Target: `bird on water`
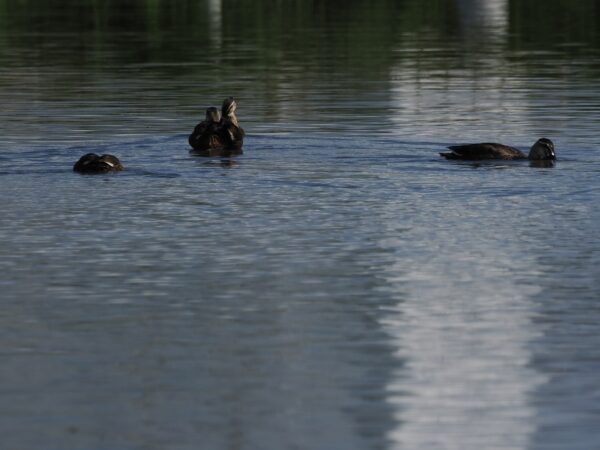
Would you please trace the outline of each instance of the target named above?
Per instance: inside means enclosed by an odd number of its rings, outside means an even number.
[[[213,107],[209,107],[206,111],[204,120],[197,125],[188,139],[189,144],[193,149],[202,150],[213,148],[222,148],[223,144],[219,136],[219,128],[221,124],[221,114],[217,108]]]
[[[96,173],[104,173],[120,171],[124,168],[121,162],[116,156],[108,154],[104,154],[100,156],[94,153],[89,153],[82,156],[73,166],[73,171],[81,173],[91,174]]]
[[[223,102],[220,114],[216,107],[211,107],[206,110],[205,119],[197,125],[188,139],[189,144],[194,149],[190,153],[203,156],[222,155],[223,153],[232,154],[239,154],[243,153],[242,149],[245,132],[240,126],[236,114],[237,104],[233,97],[228,97]]]
[[[531,161],[546,161],[555,160],[556,158],[553,142],[549,139],[545,138],[541,138],[534,143],[527,155],[516,148],[501,144],[493,143],[483,143],[449,146],[450,152],[444,152],[439,154],[447,159],[462,160],[486,160],[490,159],[509,160],[520,160],[527,159]]]

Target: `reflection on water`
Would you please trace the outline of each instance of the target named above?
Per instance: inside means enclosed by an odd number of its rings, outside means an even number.
[[[477,41],[485,41],[492,38],[497,39],[505,39],[508,30],[509,18],[509,0],[458,0],[456,1],[459,12],[461,27],[465,32],[472,36],[472,33],[478,33],[480,37]]]
[[[531,261],[517,261],[518,251],[511,255],[497,249],[495,243],[488,248],[481,242],[475,253],[461,242],[473,232],[469,226],[462,230],[453,213],[450,217],[443,217],[444,229],[434,228],[442,242],[435,259],[420,245],[413,246],[394,240],[388,240],[387,244],[402,249],[395,264],[389,267],[389,282],[403,292],[411,293],[393,309],[383,322],[386,328],[397,343],[397,356],[407,360],[406,368],[389,383],[390,401],[398,406],[398,428],[391,433],[391,439],[403,448],[444,448],[453,449],[476,448],[526,448],[535,429],[536,410],[530,403],[530,395],[547,379],[530,368],[532,354],[528,347],[539,334],[530,323],[535,312],[529,298],[539,292],[535,287],[517,286],[511,279],[515,273],[528,271]],[[421,242],[426,236],[415,236],[408,242]],[[499,225],[500,230],[510,231],[510,227]],[[476,231],[472,237],[479,238]]]
[[[0,222],[0,338],[2,394],[0,431],[8,448],[198,448],[199,441],[207,448],[482,449],[590,449],[598,442],[598,289],[599,158],[596,120],[600,107],[598,8],[593,0],[425,0],[280,3],[260,0],[39,2],[0,1],[0,189],[3,207]],[[230,95],[237,96],[239,119],[248,133],[244,155],[234,158],[190,157],[185,139],[207,107]],[[550,168],[523,161],[474,164],[447,162],[437,155],[448,144],[492,140],[527,148],[542,135],[554,140],[559,160]],[[85,152],[117,154],[127,169],[113,176],[80,176],[72,173],[72,164]]]
[[[218,52],[222,47],[223,36],[222,35],[222,0],[208,0],[208,15],[210,22],[209,30],[210,29],[209,39],[214,51]]]

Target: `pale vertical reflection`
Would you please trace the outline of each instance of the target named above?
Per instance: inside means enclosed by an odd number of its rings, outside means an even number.
[[[529,297],[537,292],[534,288],[517,285],[510,280],[515,262],[495,250],[493,257],[476,259],[466,251],[461,253],[457,246],[450,255],[443,255],[409,261],[403,258],[390,268],[386,279],[401,292],[409,294],[382,323],[397,345],[397,356],[407,364],[388,387],[390,402],[397,407],[397,427],[388,437],[398,448],[466,450],[473,449],[527,449],[531,435],[535,432],[535,408],[529,403],[529,396],[545,379],[529,367],[531,355],[527,345],[538,335],[530,321],[532,313]]]
[[[531,145],[532,127],[527,93],[517,78],[500,75],[490,75],[483,70],[481,74],[456,71],[431,73],[414,66],[414,62],[409,60],[401,63],[392,70],[393,84],[391,88],[391,103],[394,113],[391,118],[393,134],[404,135],[412,139],[421,139],[434,140],[441,143],[460,143],[484,141],[508,141],[514,145]]]
[[[222,0],[209,0],[208,4],[209,18],[210,36],[210,40],[211,46],[215,49],[220,49],[222,46],[223,37],[222,34]]]
[[[478,32],[485,31],[485,37],[492,38],[494,37],[503,38],[506,34],[508,30],[508,0],[456,0],[460,16],[461,23],[466,29],[479,28]]]
[[[504,48],[508,36],[509,18],[507,0],[455,0],[458,19],[457,41],[449,41],[436,47],[428,48],[426,52],[411,39],[405,39],[395,50],[398,56],[398,62],[390,73],[394,84],[392,88],[393,121],[395,134],[404,134],[447,142],[477,139],[498,140],[510,135],[511,139],[525,137],[524,142],[528,143],[531,139],[531,125],[528,119],[528,99],[520,78],[509,71]],[[479,135],[464,136],[465,127],[479,131]]]

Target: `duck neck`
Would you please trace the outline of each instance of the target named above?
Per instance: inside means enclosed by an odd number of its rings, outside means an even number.
[[[232,124],[236,126],[237,127],[238,125],[239,127],[237,118],[234,113],[231,113],[227,116],[227,120]]]

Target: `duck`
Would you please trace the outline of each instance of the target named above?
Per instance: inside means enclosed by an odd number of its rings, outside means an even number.
[[[214,107],[210,107],[206,110],[205,119],[197,125],[188,139],[191,148],[190,153],[194,155],[205,156],[225,156],[238,155],[243,153],[242,149],[245,132],[240,126],[236,115],[237,103],[233,97],[227,97],[223,102],[221,111]]]
[[[546,138],[539,138],[533,145],[527,155],[516,148],[501,144],[495,143],[483,143],[449,146],[448,149],[452,151],[440,153],[441,156],[447,159],[464,160],[487,160],[491,159],[508,160],[520,160],[527,159],[531,161],[552,161],[556,159],[553,141]]]
[[[221,114],[216,107],[210,107],[206,109],[205,115],[205,119],[197,125],[189,136],[188,141],[193,150],[204,151],[212,149],[219,149],[223,148],[223,144],[219,135],[219,128],[221,124]]]
[[[222,116],[222,120],[219,132],[224,145],[224,148],[228,150],[241,153],[245,134],[244,130],[240,126],[237,117],[235,113],[237,109],[237,104],[233,97],[228,97],[223,102],[221,112]]]
[[[89,153],[82,156],[73,166],[73,171],[86,174],[101,173],[115,172],[123,170],[124,168],[121,162],[116,156],[109,154],[104,154],[100,156],[94,153]]]

